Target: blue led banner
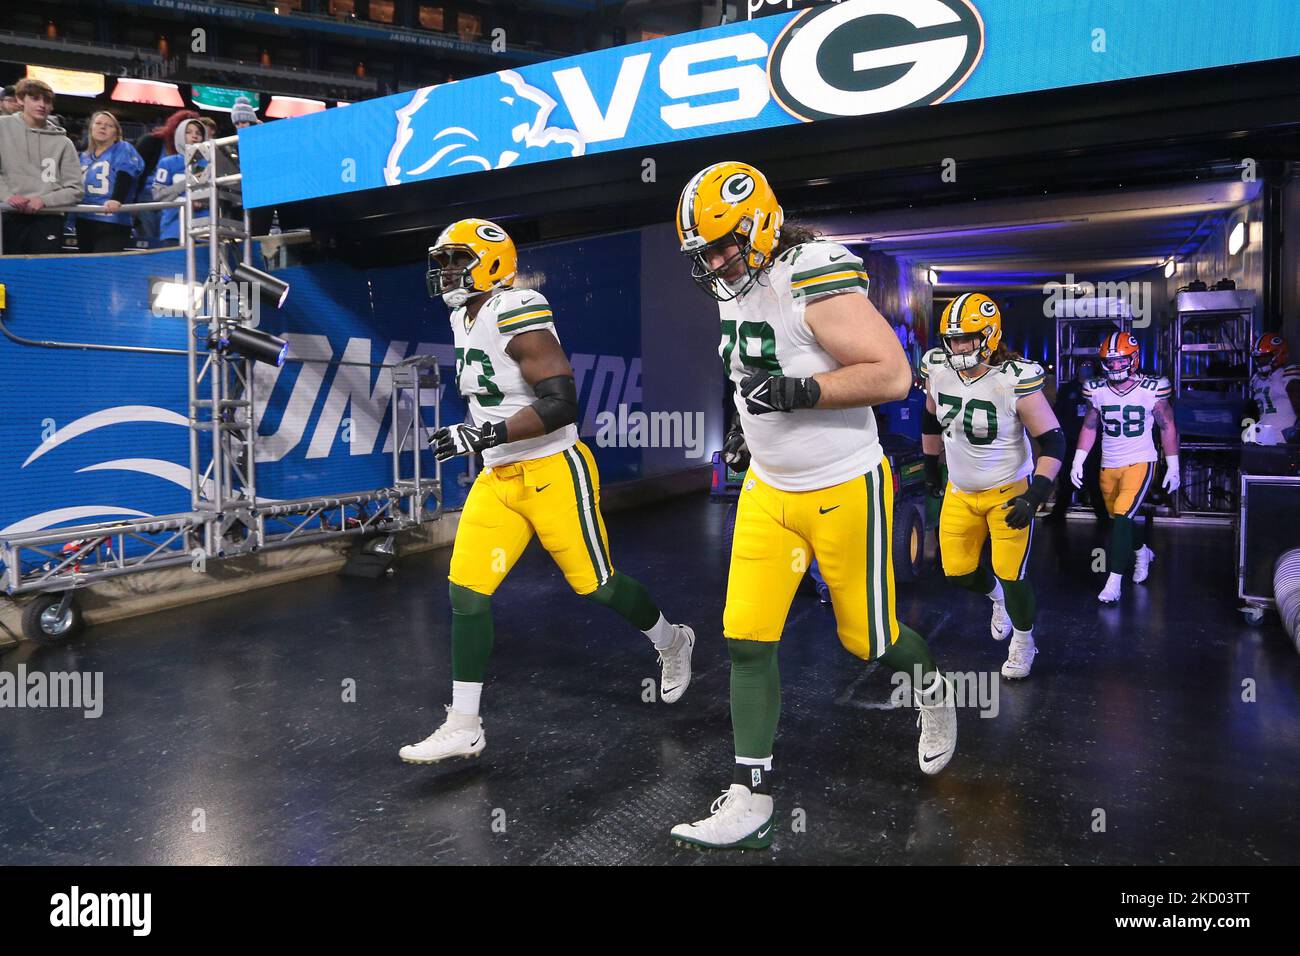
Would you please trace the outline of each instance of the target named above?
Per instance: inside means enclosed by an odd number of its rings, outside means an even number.
[[[263,206],[485,170],[814,121],[1288,57],[1300,56],[1300,20],[1293,0],[1038,0],[843,0],[829,4],[513,69],[244,130],[240,135],[247,203]]]

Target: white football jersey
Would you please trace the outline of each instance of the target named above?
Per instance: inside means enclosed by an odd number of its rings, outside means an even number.
[[[457,388],[466,401],[470,420],[476,425],[504,421],[536,400],[536,394],[524,378],[518,365],[505,350],[512,336],[524,331],[547,330],[558,339],[550,306],[542,293],[523,289],[511,289],[491,294],[471,324],[467,325],[468,309],[463,306],[453,311],[451,317],[455,347]],[[567,449],[577,441],[577,425],[571,424],[551,433],[486,449],[482,454],[487,467],[547,456]]]
[[[842,367],[840,363],[820,346],[803,318],[808,303],[833,294],[850,293],[866,295],[868,282],[861,260],[839,244],[814,240],[794,247],[782,254],[741,297],[719,304],[722,332],[719,352],[730,380],[738,386],[751,370],[763,369],[776,376],[805,377]],[[872,409],[866,406],[846,409],[801,409],[788,413],[750,414],[737,388],[734,399],[751,456],[751,467],[760,479],[778,489],[793,491],[820,490],[864,474],[879,464],[882,456]]]
[[[1034,467],[1030,439],[1015,407],[1019,399],[1043,390],[1044,371],[1040,364],[1026,360],[1009,360],[995,366],[973,382],[950,366],[943,348],[935,348],[926,353],[921,362],[920,374],[926,394],[934,400],[937,418],[942,426],[949,480],[958,491],[974,493],[1006,485],[1032,474]]]
[[[1288,365],[1272,369],[1268,375],[1254,373],[1250,381],[1250,397],[1259,405],[1259,420],[1256,432],[1258,444],[1280,444],[1285,440],[1282,433],[1296,424],[1297,418],[1286,389],[1291,383],[1300,382],[1300,365]]]
[[[1158,458],[1154,437],[1155,431],[1154,408],[1157,403],[1172,396],[1172,387],[1165,377],[1139,373],[1120,385],[1134,383],[1128,390],[1121,393],[1104,377],[1084,383],[1084,397],[1099,412],[1100,420],[1098,425],[1102,446],[1102,468],[1116,468],[1143,462],[1155,462]]]

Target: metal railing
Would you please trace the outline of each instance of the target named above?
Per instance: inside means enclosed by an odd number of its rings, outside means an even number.
[[[35,215],[64,216],[77,213],[88,213],[100,215],[113,214],[106,211],[102,205],[84,204],[62,207],[45,207],[35,213],[17,212],[5,202],[0,202],[0,255],[4,255],[3,236],[3,219],[5,215],[31,216]],[[183,217],[185,201],[182,197],[173,200],[155,201],[122,204],[116,212],[132,213],[136,212],[181,207]],[[182,233],[185,225],[182,221]]]

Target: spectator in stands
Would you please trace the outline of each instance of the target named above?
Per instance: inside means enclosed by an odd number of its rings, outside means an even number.
[[[138,138],[133,144],[144,162],[144,168],[141,178],[141,189],[142,195],[148,191],[145,185],[153,182],[158,163],[163,157],[175,153],[175,134],[178,127],[187,120],[199,118],[199,114],[192,110],[177,110],[164,123]],[[160,214],[157,210],[139,213],[137,217],[136,234],[139,238],[156,239],[159,233]]]
[[[6,116],[19,112],[21,108],[15,95],[13,86],[6,86],[0,92],[0,116]]]
[[[209,117],[201,117],[200,121],[205,127],[207,131],[207,139],[213,139],[217,138],[219,134],[217,124],[215,120]]]
[[[257,116],[256,112],[247,97],[239,96],[235,101],[231,111],[231,119],[236,131],[255,125],[260,125],[262,121]]]
[[[174,152],[159,161],[152,185],[151,197],[156,201],[176,198],[185,194],[185,169],[184,146],[207,141],[207,131],[205,125],[197,118],[186,120],[176,127],[174,134]],[[180,240],[180,208],[173,207],[162,210],[160,221],[160,239],[163,245],[177,245]],[[195,156],[194,169],[203,179],[206,173],[206,164],[201,157]]]
[[[20,112],[0,118],[0,201],[3,205],[3,241],[5,254],[29,254],[56,253],[61,250],[65,216],[52,211],[77,204],[83,195],[81,168],[75,148],[63,129],[49,121],[55,96],[49,85],[39,80],[24,78],[14,88],[22,108]]]
[[[130,214],[119,211],[122,204],[134,201],[140,186],[140,177],[143,171],[143,160],[132,145],[123,141],[121,128],[115,116],[107,111],[98,111],[92,115],[85,148],[80,155],[85,187],[84,204],[104,206],[106,212],[101,214],[79,213],[75,216],[79,252],[121,252],[131,235],[132,219]]]

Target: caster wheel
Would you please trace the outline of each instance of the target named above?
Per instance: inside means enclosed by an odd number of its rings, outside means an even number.
[[[1257,607],[1249,606],[1242,609],[1242,613],[1245,620],[1250,626],[1258,626],[1263,621],[1265,614],[1264,609]]]
[[[75,599],[63,593],[49,593],[40,595],[25,608],[23,614],[23,632],[30,640],[43,645],[52,645],[62,643],[77,635],[84,627],[84,620]]]

